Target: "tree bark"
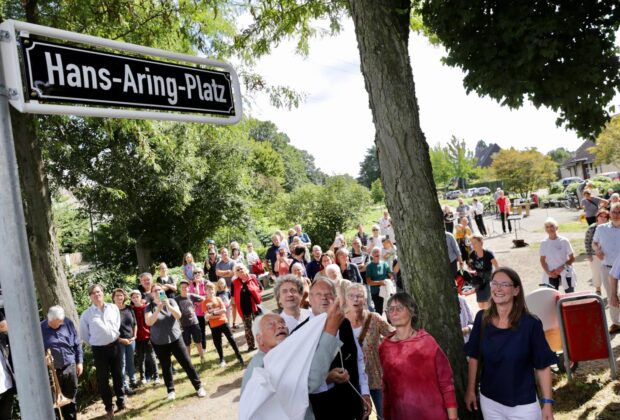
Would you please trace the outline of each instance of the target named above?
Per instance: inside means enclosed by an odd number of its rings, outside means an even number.
[[[142,237],[136,239],[135,247],[138,264],[139,273],[150,271],[153,263],[151,252],[150,248]]]
[[[14,134],[14,141],[20,181],[32,269],[38,296],[44,315],[51,305],[61,305],[65,311],[66,316],[78,323],[78,317],[59,252],[52,216],[51,197],[47,178],[45,174],[40,144],[37,137],[35,116],[27,114],[21,114],[11,108],[11,116]]]
[[[433,335],[448,357],[454,372],[454,380],[460,407],[460,419],[470,415],[463,407],[467,372],[458,312],[458,303],[453,279],[450,273],[444,229],[432,171],[428,147],[420,125],[415,89],[408,51],[410,8],[411,0],[349,0],[361,59],[361,68],[368,93],[376,131],[375,139],[387,205],[394,223],[405,287],[416,299],[420,312],[420,325]]]

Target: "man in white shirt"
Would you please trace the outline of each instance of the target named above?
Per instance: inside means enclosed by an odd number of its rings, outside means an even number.
[[[114,413],[112,395],[109,384],[110,373],[112,376],[114,391],[117,398],[116,403],[118,410],[125,409],[125,395],[123,389],[123,379],[121,371],[121,359],[117,344],[120,333],[120,311],[115,304],[104,302],[103,286],[94,283],[88,290],[92,305],[80,316],[80,335],[83,341],[90,345],[93,353],[99,392],[104,403],[107,417],[114,418]]]
[[[474,219],[478,228],[480,235],[487,236],[486,228],[483,220],[484,208],[483,203],[479,202],[477,198],[473,198],[472,211],[474,215]]]
[[[617,262],[620,255],[620,203],[613,203],[610,209],[610,222],[602,224],[597,226],[593,239],[592,245],[596,252],[596,256],[601,262],[601,277],[609,302],[610,315],[612,324],[609,330],[610,334],[615,334],[620,332],[620,309],[617,303],[617,280],[620,276],[619,269],[614,271],[614,274],[610,273],[613,267],[617,267]]]
[[[561,283],[566,293],[574,292],[575,278],[572,264],[575,259],[573,250],[569,240],[561,236],[557,235],[558,223],[552,218],[548,218],[544,224],[548,237],[542,241],[540,249],[540,262],[545,274],[545,283],[547,283],[557,290],[558,290]]]

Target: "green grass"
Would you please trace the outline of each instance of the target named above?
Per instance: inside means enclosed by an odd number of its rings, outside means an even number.
[[[381,204],[376,204],[369,207],[365,213],[361,218],[360,223],[364,224],[364,231],[371,237],[371,229],[372,225],[376,224],[379,219],[383,216],[383,211],[387,208]],[[349,246],[357,231],[357,226],[354,227],[344,232],[345,237]]]

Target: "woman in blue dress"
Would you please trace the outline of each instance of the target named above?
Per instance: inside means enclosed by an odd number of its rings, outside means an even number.
[[[529,313],[525,303],[522,283],[516,271],[506,267],[501,267],[494,272],[490,282],[491,300],[489,309],[478,312],[470,338],[464,349],[469,358],[468,381],[465,399],[468,410],[478,409],[476,398],[478,369],[480,363],[480,408],[485,419],[553,420],[552,377],[550,366],[557,363],[557,358],[546,341],[541,321]],[[540,386],[542,399],[537,397],[536,377]]]

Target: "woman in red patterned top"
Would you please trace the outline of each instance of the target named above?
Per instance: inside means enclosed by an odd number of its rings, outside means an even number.
[[[457,420],[457,407],[452,370],[447,358],[433,337],[422,329],[417,329],[418,312],[416,303],[409,294],[402,292],[394,295],[388,300],[386,313],[397,332],[383,341],[379,349],[379,353],[383,372],[383,416],[384,420],[397,419],[442,419]]]

